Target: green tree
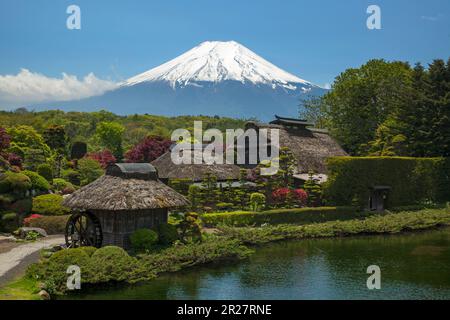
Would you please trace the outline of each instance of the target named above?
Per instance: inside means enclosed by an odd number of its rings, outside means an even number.
[[[103,175],[104,171],[100,164],[100,163],[95,160],[88,158],[83,158],[78,161],[78,168],[80,177],[81,185],[86,185],[94,181]]]
[[[119,123],[115,122],[100,122],[96,128],[96,134],[102,146],[110,150],[119,162],[123,157],[123,148],[122,146],[123,134],[125,130],[124,126]]]
[[[411,101],[412,70],[406,62],[387,62],[383,60],[371,60],[359,68],[353,69],[348,69],[337,77],[333,85],[333,89],[322,98],[323,107],[329,120],[327,123],[331,132],[341,143],[345,150],[354,155],[365,155],[370,147],[369,143],[375,139],[377,128],[383,123],[395,112]]]

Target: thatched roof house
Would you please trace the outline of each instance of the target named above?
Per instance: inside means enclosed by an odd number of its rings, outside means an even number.
[[[203,162],[200,164],[194,164],[194,160],[191,164],[174,164],[171,158],[171,154],[170,151],[150,163],[157,168],[160,180],[161,178],[164,182],[170,179],[189,179],[195,182],[200,182],[209,174],[216,177],[218,181],[225,181],[229,179],[234,180],[238,180],[240,175],[240,167],[232,164],[219,164],[209,165]]]
[[[245,129],[253,128],[258,132],[259,129],[268,129],[268,140],[270,145],[270,129],[279,129],[279,139],[280,147],[285,147],[289,148],[297,160],[298,168],[298,173],[306,173],[312,170],[317,173],[326,173],[327,171],[325,162],[327,158],[335,156],[347,156],[347,154],[334,139],[330,136],[326,130],[310,128],[312,124],[304,120],[285,118],[277,116],[275,120],[268,124],[255,122],[248,122]]]
[[[129,236],[138,228],[152,228],[167,221],[168,209],[188,205],[188,200],[180,194],[160,181],[156,169],[148,163],[128,164],[116,164],[108,166],[106,174],[88,185],[83,187],[64,199],[63,204],[75,211],[87,212],[92,215],[93,220],[98,220],[101,226],[101,231],[103,235],[103,245],[118,245],[126,248],[130,247]]]

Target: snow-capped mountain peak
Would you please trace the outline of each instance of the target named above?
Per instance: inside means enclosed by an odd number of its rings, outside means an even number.
[[[203,82],[211,82],[215,83],[227,80],[239,81],[243,83],[262,84],[267,84],[275,88],[279,86],[289,90],[297,90],[296,84],[310,86],[314,86],[309,82],[302,79],[279,68],[242,45],[234,41],[220,42],[222,41],[208,41],[202,43],[178,57],[150,70],[133,77],[124,82],[123,86],[130,86],[145,82],[155,82],[160,81],[169,82],[172,87],[181,86],[194,85]]]

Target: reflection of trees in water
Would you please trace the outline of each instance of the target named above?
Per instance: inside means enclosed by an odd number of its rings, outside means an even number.
[[[366,269],[369,265],[380,265],[382,276],[382,283],[388,284],[397,281],[415,285],[426,285],[438,288],[450,288],[450,229],[397,235],[375,236],[347,238],[315,240],[318,246],[325,253],[324,257],[330,269],[338,277],[359,278],[363,280],[367,278]],[[363,287],[366,281],[361,281]]]

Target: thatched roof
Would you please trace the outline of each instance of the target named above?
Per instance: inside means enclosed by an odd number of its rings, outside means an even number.
[[[216,177],[218,181],[224,181],[228,179],[238,180],[240,175],[240,167],[232,164],[215,164],[209,165],[205,163],[199,164],[191,163],[193,164],[174,164],[171,158],[170,151],[150,163],[157,168],[159,177],[162,179],[190,179],[196,182],[201,181],[209,174],[210,174]]]
[[[74,210],[106,210],[110,211],[131,210],[138,210],[162,208],[172,208],[187,205],[189,204],[188,200],[176,191],[161,182],[150,173],[155,171],[151,165],[139,166],[133,168],[132,164],[118,164],[108,168],[106,174],[88,185],[83,187],[64,199],[63,205]]]
[[[245,128],[253,128],[257,130],[261,128],[267,128],[270,142],[270,129],[279,129],[279,137],[280,147],[286,147],[290,149],[297,161],[298,167],[297,171],[300,173],[305,173],[311,171],[311,170],[317,173],[326,173],[327,171],[325,162],[327,158],[337,156],[346,156],[348,155],[340,146],[325,130],[321,130],[308,128],[292,128],[281,125],[252,122],[248,122]]]

